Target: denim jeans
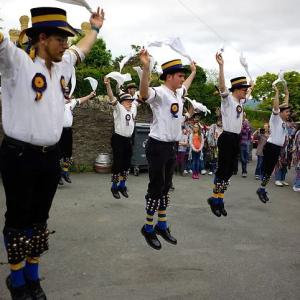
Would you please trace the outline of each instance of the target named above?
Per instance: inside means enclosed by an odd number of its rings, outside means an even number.
[[[199,173],[200,165],[200,152],[198,152],[192,151],[192,171],[198,173]]]
[[[240,147],[240,158],[242,166],[242,173],[247,173],[247,167],[249,152],[249,148],[248,150],[249,146],[246,144],[241,144]]]
[[[296,188],[300,188],[300,167],[296,167],[296,171],[295,169],[296,173],[295,178],[294,185]]]
[[[287,167],[283,166],[285,167],[282,167],[277,170],[276,169],[275,176],[275,180],[278,181],[285,181],[285,179],[287,171]]]
[[[261,176],[262,174],[262,168],[263,156],[258,155],[257,158],[257,163],[255,171],[255,176]]]

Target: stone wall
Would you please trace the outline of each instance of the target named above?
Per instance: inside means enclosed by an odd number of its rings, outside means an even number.
[[[73,135],[73,149],[74,167],[78,170],[91,170],[99,153],[111,153],[110,140],[113,129],[113,123],[112,110],[111,106],[107,103],[107,98],[100,97],[74,109]],[[152,117],[151,111],[147,105],[143,104],[138,109],[137,122],[150,122]],[[0,120],[0,138],[2,141],[3,134],[1,117]],[[1,111],[1,105],[0,107],[0,113]]]

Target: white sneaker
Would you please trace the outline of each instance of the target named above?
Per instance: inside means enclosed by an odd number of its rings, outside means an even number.
[[[293,190],[296,192],[300,192],[300,187],[298,188],[295,186],[293,186]]]
[[[211,171],[207,174],[209,175],[213,175],[213,172]]]
[[[189,171],[185,170],[183,172],[184,175],[188,174],[188,172]]]
[[[283,183],[281,181],[277,180],[276,182],[275,180],[275,185],[278,186],[282,187],[283,185]]]
[[[204,175],[208,172],[206,170],[201,170],[201,175]]]
[[[194,172],[191,170],[188,171],[190,175],[191,174]]]
[[[285,182],[286,181],[281,181],[281,183],[285,186],[289,186],[289,183]]]
[[[245,177],[243,178],[247,177],[247,173],[242,173],[242,177]]]

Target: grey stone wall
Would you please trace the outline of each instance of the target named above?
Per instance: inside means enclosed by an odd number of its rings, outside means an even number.
[[[113,129],[112,107],[107,102],[107,98],[101,97],[101,96],[93,100],[74,109],[73,135],[73,148],[74,168],[77,170],[92,170],[96,158],[101,152],[111,153],[110,140]],[[147,105],[143,104],[138,109],[137,122],[150,122],[152,117],[151,111]],[[0,118],[0,139],[2,140],[3,135],[2,124],[2,118]],[[1,111],[1,105],[0,107],[0,113]]]

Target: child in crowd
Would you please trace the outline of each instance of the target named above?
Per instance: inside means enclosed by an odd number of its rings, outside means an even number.
[[[190,136],[190,142],[192,157],[192,172],[193,170],[192,177],[194,179],[199,179],[200,161],[200,156],[202,155],[202,151],[204,143],[204,138],[200,130],[200,126],[196,123],[193,127],[193,131],[191,135]]]

